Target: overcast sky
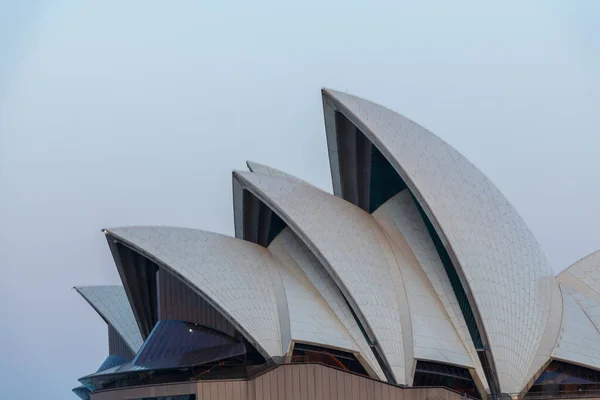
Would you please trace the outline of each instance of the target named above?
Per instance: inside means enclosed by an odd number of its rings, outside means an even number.
[[[95,2],[0,0],[0,331],[0,388],[3,398],[75,399],[70,390],[81,376],[96,370],[107,354],[106,325],[72,289],[76,285],[120,283],[101,228],[137,224],[175,225],[233,234],[231,170],[243,169],[246,158],[271,165],[331,190],[320,94],[320,87],[330,87],[376,101],[420,123],[457,148],[492,180],[522,215],[539,240],[556,272],[600,247],[600,134],[600,2],[595,1],[433,2],[400,5],[398,1],[301,1],[297,7],[277,1],[99,1]]]

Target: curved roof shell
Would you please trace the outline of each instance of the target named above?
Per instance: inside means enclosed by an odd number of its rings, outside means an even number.
[[[113,237],[145,255],[183,281],[226,317],[267,358],[284,354],[281,339],[278,304],[276,297],[283,291],[274,258],[267,250],[251,243],[220,235],[192,229],[165,227],[127,227],[107,230],[107,234]]]
[[[384,107],[350,95],[323,89],[324,110],[334,191],[340,197],[342,193],[335,121],[336,111],[350,120],[384,156],[406,184],[433,225],[459,274],[473,310],[496,376],[502,392],[514,393],[520,390],[535,359],[550,316],[550,307],[553,289],[556,284],[549,263],[529,228],[503,195],[480,171],[447,143],[412,121]]]
[[[122,286],[110,286],[89,286],[75,287],[75,289],[96,311],[105,321],[108,325],[112,326],[123,339],[133,353],[137,353],[143,342],[133,311],[127,297],[125,290]]]
[[[600,257],[600,250],[583,258],[569,267],[557,276],[564,300],[564,309],[562,315],[561,332],[552,353],[553,358],[575,363],[596,369],[600,369]]]
[[[405,346],[402,333],[409,330],[408,310],[400,274],[394,264],[392,250],[377,222],[367,213],[340,198],[328,194],[296,178],[291,180],[287,176],[276,176],[236,171],[233,176],[244,188],[252,193],[276,213],[306,245],[327,270],[357,314],[372,343],[377,343],[384,359],[396,382],[404,384],[410,371],[405,364]],[[406,349],[410,350],[411,346],[407,345]]]
[[[600,304],[594,300],[586,297],[584,294],[577,292],[570,287],[561,285],[561,289],[563,297],[563,317],[560,334],[554,350],[552,354],[553,358],[574,363],[596,369],[600,369],[600,328],[597,324],[598,318],[597,314],[600,309]]]
[[[249,242],[217,234],[192,229],[161,227],[133,227],[107,230],[107,234],[145,255],[180,279],[204,298],[219,311],[262,352],[266,358],[287,355],[295,342],[329,346],[356,354],[370,374],[381,378],[381,371],[368,354],[364,354],[365,348],[359,345],[304,272],[293,260],[304,261],[293,252],[289,237],[285,234],[279,236],[268,249]]]
[[[373,375],[381,379],[385,379],[383,372],[352,314],[349,307],[340,291],[324,268],[312,253],[290,229],[286,227],[271,243],[268,248],[281,263],[292,328],[292,339],[320,345],[324,344],[353,352],[361,359],[361,363],[371,370]],[[296,278],[297,282],[302,284],[303,290],[288,291],[288,274]]]
[[[481,366],[454,293],[435,248],[408,190],[404,190],[390,199],[376,210],[373,214],[388,236],[390,243],[395,243],[396,258],[404,280],[409,301],[412,329],[414,338],[415,358],[425,360],[437,361],[472,368],[477,367],[479,378],[485,380]]]
[[[371,329],[371,340],[379,344],[397,383],[411,384],[416,360],[437,361],[479,370],[477,379],[485,385],[485,379],[470,338],[457,332],[461,320],[456,317],[456,305],[447,304],[454,321],[447,312],[403,235],[393,223],[387,224],[398,211],[394,202],[372,216],[352,204],[328,194],[297,178],[271,168],[252,163],[250,169],[257,172],[234,172],[237,190],[249,190],[279,215],[302,243],[320,265],[324,267],[353,306],[365,329]],[[422,241],[429,236],[412,235],[412,244],[420,251],[429,244]],[[237,210],[236,230],[243,231],[243,211]],[[396,335],[395,342],[390,343],[390,332]],[[382,312],[380,304],[385,304],[389,312]]]
[[[590,254],[572,265],[558,275],[557,279],[561,284],[566,285],[588,296],[600,301],[600,251],[595,252]]]

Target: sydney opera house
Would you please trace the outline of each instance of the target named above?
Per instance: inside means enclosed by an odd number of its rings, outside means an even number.
[[[447,143],[414,122],[377,104],[341,92],[322,90],[322,95],[333,195],[272,167],[247,162],[249,171],[232,172],[235,238],[195,229],[142,226],[104,229],[105,235],[123,286],[76,287],[77,291],[108,325],[108,355],[97,371],[86,371],[74,393],[83,399],[232,400],[376,399],[431,400],[520,398],[600,397],[600,252],[587,256],[555,277],[544,252],[522,218],[486,176]]]

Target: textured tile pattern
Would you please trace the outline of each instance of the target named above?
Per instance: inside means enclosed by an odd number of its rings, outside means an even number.
[[[591,298],[600,301],[600,250],[591,254],[577,262],[558,275],[557,279],[561,283],[570,287],[577,291],[582,293]]]
[[[551,358],[557,342],[563,319],[563,299],[562,292],[558,285],[553,285],[553,289],[549,319],[537,353],[530,367],[529,371],[523,378],[521,386],[520,393],[525,393],[533,384],[542,372],[546,364]]]
[[[342,111],[377,147],[400,174],[432,220],[467,282],[476,304],[471,305],[481,317],[497,370],[502,392],[516,393],[536,356],[549,318],[554,279],[550,265],[533,235],[519,215],[493,184],[473,165],[444,141],[413,122],[379,105],[340,92],[324,91],[324,108],[331,165],[337,165],[337,151],[334,140],[335,130],[333,117],[335,108]],[[335,167],[332,167],[334,192],[340,195],[340,184]]]
[[[485,388],[487,388],[487,383],[477,354],[461,310],[448,277],[430,236],[418,210],[408,191],[404,190],[392,198],[373,214],[380,223],[392,223],[406,241],[435,292],[463,345],[470,357],[479,378]]]
[[[406,190],[386,202],[372,214],[388,236],[389,241],[394,244],[397,263],[401,273],[408,299],[413,338],[414,354],[415,359],[443,362],[471,368],[475,366],[476,354],[470,355],[465,348],[465,343],[475,350],[470,337],[460,337],[458,331],[463,329],[448,298],[452,298],[456,302],[454,293],[447,293],[440,281],[450,284],[430,238],[414,204]],[[441,292],[446,301],[446,308],[436,293]],[[454,320],[450,319],[450,314],[454,315]],[[434,287],[435,282],[437,291]]]
[[[134,314],[129,302],[125,291],[122,286],[89,286],[85,287],[75,287],[76,291],[90,304],[109,325],[113,327],[122,338],[133,353],[137,353],[143,342]]]
[[[292,336],[293,340],[306,341],[311,340],[315,343],[328,345],[341,348],[346,348],[358,354],[359,359],[363,359],[378,378],[385,380],[384,375],[340,291],[325,269],[306,246],[302,242],[289,228],[285,228],[273,241],[268,248],[276,257],[304,288],[303,293],[292,296],[286,285],[286,292],[292,326]],[[294,328],[296,318],[293,314],[303,315],[298,323],[299,329]],[[299,302],[293,301],[292,297],[299,297]],[[284,284],[288,280],[284,277]],[[307,298],[309,293],[312,298]]]
[[[257,245],[233,238],[192,229],[161,227],[129,227],[108,230],[111,234],[153,256],[174,273],[201,291],[210,302],[228,318],[242,332],[261,349],[266,357],[283,355],[277,295],[282,290],[276,263],[269,251]]]
[[[561,285],[564,306],[562,326],[560,332],[559,339],[553,353],[553,357],[559,359],[569,362],[580,364],[596,369],[600,368],[600,333],[597,327],[586,313],[580,304],[581,301],[586,301],[585,296],[565,286]],[[597,302],[594,308],[598,309]]]
[[[580,260],[559,274],[557,278],[565,297],[570,296],[569,305],[574,309],[573,300],[577,304],[590,322],[600,331],[600,250]],[[576,336],[570,338],[569,334],[576,334],[583,335],[585,331],[578,332],[577,328],[572,326],[573,319],[563,315],[563,326],[561,330],[561,340],[554,353],[560,355],[564,360],[583,364],[592,367],[599,367],[595,352],[591,351],[586,352],[585,348],[580,350],[585,353],[585,357],[575,351],[571,356],[564,348],[564,342],[576,342],[582,346],[592,347],[594,349],[600,349],[600,342],[592,341],[593,335],[589,334],[588,340],[583,341]],[[565,314],[569,312],[565,306]],[[577,314],[583,321],[583,316]]]
[[[246,161],[247,166],[250,171],[251,172],[265,175],[270,176],[282,178],[289,180],[293,182],[297,182],[307,184],[312,186],[312,184],[306,181],[304,181],[299,178],[282,171],[275,168],[250,161]]]
[[[353,353],[359,350],[345,328],[307,278],[300,273],[287,268],[280,269],[289,311],[291,340],[295,342],[302,342],[345,350]]]
[[[276,212],[311,250],[331,275],[350,302],[356,306],[355,310],[381,349],[398,383],[406,383],[406,374],[400,315],[400,306],[403,301],[396,288],[403,286],[397,279],[394,255],[384,234],[372,216],[344,200],[328,194],[298,180],[247,172],[234,172],[234,178],[239,180],[245,188],[253,193]]]

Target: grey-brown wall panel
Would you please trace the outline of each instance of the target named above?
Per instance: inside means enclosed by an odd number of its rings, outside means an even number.
[[[124,389],[115,389],[92,394],[91,400],[127,400],[149,397],[170,396],[192,394],[196,394],[198,383],[192,383],[174,384],[164,385],[148,386]]]
[[[133,358],[134,354],[130,349],[120,334],[110,325],[108,325],[108,333],[109,355],[116,355],[122,357],[130,362]]]
[[[222,382],[212,382],[200,383],[198,386],[197,400],[216,399],[218,400],[222,399],[241,400],[250,400],[248,386],[249,388],[249,382],[241,381],[226,381]]]
[[[148,386],[131,389],[113,390],[92,394],[91,400],[127,400],[146,397],[185,394],[197,394],[197,400],[461,400],[460,394],[443,388],[403,388],[338,370],[330,367],[314,364],[298,364],[281,366],[250,381],[203,381],[195,383],[159,386]]]
[[[160,269],[158,273],[158,279],[159,295],[158,299],[159,305],[159,318],[162,320],[181,320],[190,322],[209,327],[228,334],[234,336],[235,330],[232,324],[213,307],[183,282],[168,272]]]

